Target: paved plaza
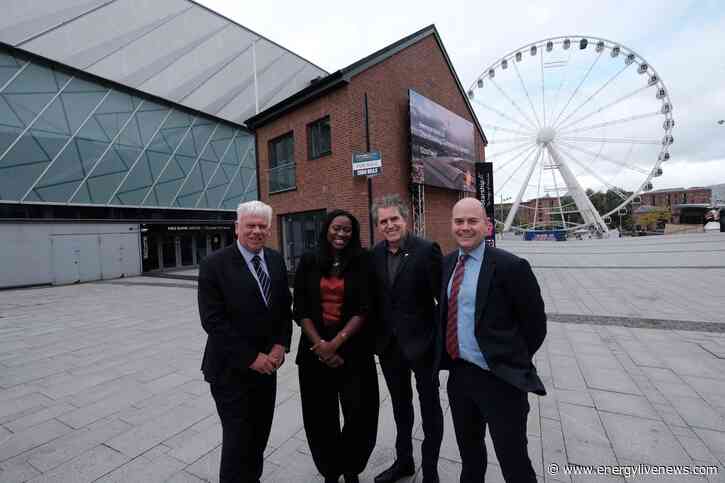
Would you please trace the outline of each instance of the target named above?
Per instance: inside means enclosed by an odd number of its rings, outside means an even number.
[[[564,465],[712,465],[721,470],[710,477],[676,475],[632,478],[637,481],[725,481],[725,234],[710,234],[564,243],[501,240],[500,245],[530,259],[540,281],[550,319],[547,339],[535,359],[549,394],[544,397],[531,396],[528,430],[530,456],[540,481],[625,481],[619,476],[568,476]],[[196,287],[193,269],[176,278],[138,277],[78,285],[0,291],[0,482],[186,482],[217,481],[221,435],[220,426],[207,385],[203,381],[199,369],[205,336],[200,326],[196,304]],[[264,482],[322,482],[311,460],[302,423],[296,367],[290,355],[278,375],[279,386],[274,424],[266,456]],[[389,396],[380,374],[381,406],[377,445],[361,481],[372,482],[373,476],[393,462],[395,433]],[[446,373],[440,375],[446,424],[439,468],[442,482],[457,482],[461,465],[445,391]],[[489,439],[489,469],[486,482],[503,482]],[[422,434],[418,418],[415,432],[418,467]],[[420,473],[406,482],[421,481]]]

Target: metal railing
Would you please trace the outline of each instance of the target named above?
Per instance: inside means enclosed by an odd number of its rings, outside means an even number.
[[[289,162],[275,167],[268,170],[269,176],[269,192],[272,193],[280,192],[290,190],[296,188],[296,164],[293,162]]]

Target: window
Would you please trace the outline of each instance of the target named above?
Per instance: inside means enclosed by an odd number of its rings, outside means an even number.
[[[293,189],[296,187],[294,154],[294,142],[293,133],[291,132],[274,139],[269,142],[269,191],[272,193]]]
[[[323,118],[308,124],[307,129],[308,155],[309,159],[315,159],[331,153],[331,135],[330,120],[329,115]]]

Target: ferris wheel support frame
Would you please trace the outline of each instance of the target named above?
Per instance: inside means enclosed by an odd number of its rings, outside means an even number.
[[[547,144],[546,149],[554,162],[555,162],[570,193],[585,223],[590,226],[594,226],[596,230],[602,233],[608,233],[608,228],[602,217],[594,206],[581,185],[577,180],[567,164],[557,151],[552,144]]]

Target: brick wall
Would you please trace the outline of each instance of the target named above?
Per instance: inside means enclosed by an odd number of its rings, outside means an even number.
[[[701,188],[693,188],[681,190],[675,190],[664,192],[660,192],[648,193],[641,195],[642,205],[652,206],[665,207],[677,204],[706,204],[711,202],[711,190],[708,188]]]
[[[460,92],[435,38],[431,35],[353,78],[349,84],[309,103],[258,129],[257,134],[260,187],[260,199],[274,207],[276,216],[308,210],[342,208],[350,211],[360,220],[364,246],[369,242],[367,179],[362,177],[353,178],[351,172],[352,153],[366,151],[365,127],[363,114],[365,93],[368,101],[370,148],[382,152],[383,174],[372,179],[373,198],[390,193],[398,193],[410,202],[409,183],[410,170],[408,103],[408,89],[412,89],[457,114],[472,121]],[[268,186],[268,141],[291,130],[295,133],[296,190],[269,195]],[[450,209],[459,198],[459,193],[425,186],[426,237],[438,241],[446,252],[454,247],[450,232]],[[306,124],[327,115],[331,116],[332,154],[315,160],[307,160]],[[476,134],[476,159],[484,159],[483,140]],[[280,245],[277,221],[273,225],[272,247]]]

